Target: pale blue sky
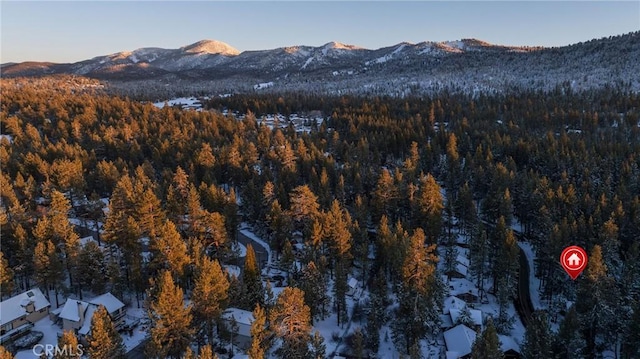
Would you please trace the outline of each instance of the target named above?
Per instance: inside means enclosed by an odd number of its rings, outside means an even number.
[[[496,44],[542,46],[560,46],[640,30],[640,1],[570,1],[566,2],[540,1],[402,2],[327,2],[289,1],[232,2],[177,1],[135,2],[126,1],[106,2],[76,1],[19,2],[1,1],[0,6],[1,17],[0,34],[0,62],[42,61],[72,62],[112,53],[144,47],[176,48],[204,39],[214,39],[226,42],[241,51],[265,49],[302,44],[318,46],[333,40],[369,48],[388,46],[401,42],[441,41],[475,37]]]

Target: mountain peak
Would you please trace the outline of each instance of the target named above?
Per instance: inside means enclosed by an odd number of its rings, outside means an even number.
[[[361,49],[363,48],[353,45],[346,44],[334,41],[328,43],[323,46],[326,49],[335,49],[352,50],[356,50]]]
[[[181,48],[182,51],[186,53],[200,53],[217,54],[229,56],[234,56],[240,54],[240,51],[229,45],[223,42],[215,40],[202,40],[195,43],[186,46]]]

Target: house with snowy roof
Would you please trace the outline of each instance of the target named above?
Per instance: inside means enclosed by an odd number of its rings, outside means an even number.
[[[470,357],[472,347],[477,335],[474,330],[462,324],[460,324],[444,332],[444,336],[446,348],[446,352],[445,355],[447,359],[458,359],[460,358],[465,359]]]
[[[240,349],[248,349],[251,342],[251,326],[255,319],[252,312],[232,307],[223,312],[221,318],[227,329],[233,336],[233,341]]]
[[[37,287],[22,293],[5,300],[0,303],[0,336],[8,332],[26,325],[31,324],[47,316],[50,309],[50,302]]]
[[[62,327],[64,331],[72,330],[85,337],[90,331],[91,320],[94,313],[102,304],[107,310],[116,328],[120,327],[124,324],[125,310],[125,305],[110,293],[105,293],[86,302],[81,300],[69,299],[67,300],[59,314],[59,317],[62,321]]]
[[[449,314],[450,310],[452,309],[456,309],[460,310],[464,308],[467,305],[465,301],[461,299],[454,296],[448,296],[443,302],[443,314]]]
[[[451,309],[449,315],[450,313],[451,320],[453,324],[459,323],[467,321],[470,322],[467,324],[471,325],[472,329],[477,330],[481,330],[483,326],[482,311],[474,309],[467,308],[468,312],[466,315],[468,315],[468,318],[464,318],[465,316],[465,309]]]
[[[356,278],[352,277],[348,279],[347,286],[347,290],[346,294],[350,296],[354,296],[358,292],[359,286],[359,282]]]

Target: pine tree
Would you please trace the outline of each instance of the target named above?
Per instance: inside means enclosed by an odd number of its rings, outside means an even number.
[[[205,257],[202,262],[202,267],[195,269],[197,273],[193,290],[191,297],[193,305],[193,312],[197,323],[201,323],[201,327],[200,331],[202,335],[208,337],[209,343],[214,344],[214,332],[215,324],[222,314],[222,311],[226,308],[229,288],[229,283],[222,269],[217,260],[211,260]]]
[[[287,242],[291,225],[290,218],[288,217],[277,199],[272,203],[267,216],[267,221],[273,237],[272,246],[278,253],[282,252],[285,242]]]
[[[399,306],[397,310],[396,320],[392,322],[392,331],[398,348],[402,348],[405,353],[409,353],[411,347],[421,339],[429,335],[434,335],[439,328],[440,317],[439,317],[443,299],[443,286],[436,271],[436,265],[439,259],[435,254],[435,244],[425,248],[425,235],[421,228],[417,228],[411,238],[401,270],[402,276],[402,281],[398,292]]]
[[[469,245],[470,245],[470,265],[469,269],[473,277],[476,278],[476,285],[479,289],[480,299],[482,299],[484,291],[484,283],[485,275],[487,272],[487,264],[489,256],[489,243],[487,234],[482,225],[477,228],[478,234],[471,237]]]
[[[523,359],[552,358],[553,354],[552,341],[552,335],[547,320],[546,313],[539,311],[533,313],[532,317],[528,324],[526,329],[524,341],[522,345],[521,354]]]
[[[471,317],[471,313],[469,307],[465,305],[461,312],[459,317],[455,324],[457,325],[460,324],[466,325],[468,327],[472,328],[476,325],[472,319]]]
[[[41,242],[50,240],[55,247],[62,249],[61,264],[66,270],[69,276],[69,283],[72,288],[77,289],[72,269],[76,267],[79,250],[79,236],[75,232],[69,221],[68,214],[71,208],[69,200],[60,192],[53,190],[51,194],[51,203],[50,208],[45,217],[39,219],[34,232],[34,236]],[[62,287],[62,283],[54,281],[48,284],[58,284]],[[64,271],[62,271],[60,279],[64,279]],[[58,271],[53,269],[52,272]]]
[[[104,265],[104,254],[98,245],[94,241],[90,241],[84,245],[80,252],[78,259],[78,266],[76,270],[77,274],[78,282],[81,288],[86,288],[95,293],[99,293],[104,292],[105,286],[105,279],[106,269]]]
[[[79,355],[81,347],[75,334],[72,330],[64,331],[62,336],[58,340],[57,346],[60,350],[54,351],[53,359],[68,359],[77,358]]]
[[[266,328],[266,314],[263,308],[258,303],[253,312],[254,321],[252,322],[250,331],[251,337],[251,346],[248,351],[249,359],[265,359],[266,353],[268,350],[268,343],[267,343],[269,334]]]
[[[619,292],[614,279],[608,275],[608,269],[603,259],[601,247],[595,244],[589,257],[589,263],[579,283],[576,306],[584,333],[586,342],[585,356],[590,357],[605,349],[600,343],[615,344],[621,323],[617,315],[618,311]]]
[[[640,358],[640,336],[637,334],[640,333],[640,302],[636,302],[632,313],[631,318],[628,323],[627,328],[625,328],[623,341],[622,352],[622,359]]]
[[[0,289],[1,297],[4,297],[6,295],[10,295],[13,291],[14,284],[13,279],[13,270],[9,267],[8,262],[4,256],[3,252],[0,250]]]
[[[351,219],[347,211],[343,210],[337,200],[333,200],[329,213],[327,213],[325,226],[328,238],[333,248],[333,250],[338,260],[347,260],[351,258],[351,234],[349,230],[351,223]]]
[[[284,342],[278,352],[279,356],[283,358],[303,359],[308,358],[309,352],[308,343],[309,345],[311,328],[310,321],[310,309],[304,302],[304,294],[300,289],[296,288],[286,287],[278,297],[275,306],[271,309],[270,316],[270,325],[277,337],[281,338]]]
[[[409,358],[412,359],[422,359],[422,356],[420,348],[420,344],[421,343],[417,342],[413,344],[409,350]]]
[[[211,346],[209,345],[204,345],[200,350],[200,352],[197,358],[200,359],[218,359],[218,355],[214,353]]]
[[[297,225],[296,228],[301,229],[308,229],[319,214],[319,206],[317,197],[307,185],[295,187],[289,196],[291,205],[289,212],[292,219]]]
[[[576,359],[583,358],[583,353],[586,344],[580,332],[580,325],[575,305],[571,306],[565,315],[564,319],[561,323],[557,334],[553,343],[553,352],[558,359]]]
[[[185,272],[185,266],[191,261],[188,253],[186,244],[178,232],[175,225],[171,221],[167,221],[159,231],[159,235],[151,240],[150,246],[154,257],[154,267],[158,269],[165,269],[174,275],[174,281],[182,278]]]
[[[14,355],[2,346],[0,344],[0,358],[5,359],[14,359]]]
[[[191,313],[192,309],[191,305],[185,307],[183,290],[179,286],[175,285],[171,275],[167,270],[160,273],[157,290],[157,295],[153,298],[149,308],[148,316],[152,320],[149,329],[148,356],[155,358],[180,358],[192,340],[193,331],[191,327],[192,317]]]
[[[322,337],[318,331],[315,331],[311,340],[311,352],[309,356],[310,359],[322,359],[326,358],[326,346],[324,342],[324,338]]]
[[[348,275],[346,265],[345,267],[344,261],[339,261],[336,265],[335,277],[334,282],[333,290],[334,294],[334,304],[335,310],[337,314],[337,323],[338,325],[346,323],[348,321],[348,317],[346,299],[346,295],[348,288],[347,279]]]
[[[107,359],[112,358],[121,359],[125,358],[125,349],[121,337],[116,330],[115,326],[112,322],[108,312],[104,306],[100,305],[93,315],[91,321],[91,331],[88,340],[88,348],[87,353],[90,359]]]
[[[395,213],[399,197],[398,189],[391,174],[388,169],[383,169],[377,181],[376,187],[372,195],[372,200],[371,204],[373,208],[372,212],[374,221],[379,221],[382,216],[386,216],[394,221],[396,217]]]
[[[260,272],[253,248],[251,244],[248,244],[247,247],[244,268],[242,275],[244,284],[247,289],[247,307],[253,309],[257,304],[264,305],[264,290],[262,283]]]
[[[425,229],[425,233],[428,243],[435,244],[440,236],[442,225],[442,213],[444,208],[444,204],[440,187],[433,176],[429,174],[420,178],[420,189],[417,197],[416,210],[415,214],[419,219],[416,223]]]
[[[163,226],[163,224],[166,220],[165,212],[162,209],[160,201],[154,192],[151,188],[147,188],[144,192],[136,196],[134,202],[132,215],[138,224],[141,232],[141,236],[152,238],[156,237]]]
[[[325,278],[317,267],[314,261],[310,261],[306,267],[302,269],[302,275],[300,281],[299,288],[305,292],[305,303],[309,305],[312,319],[319,317],[319,318],[324,319],[326,310],[326,306],[329,302],[329,298],[327,294],[327,284]]]
[[[357,328],[354,333],[352,339],[353,352],[353,356],[358,359],[363,359],[365,356],[365,339],[361,329]]]
[[[235,274],[228,273],[226,275],[229,285],[227,293],[227,303],[234,303],[235,306],[241,309],[249,309],[245,305],[247,294],[246,286],[244,284]]]
[[[63,279],[63,270],[62,263],[59,258],[54,245],[49,239],[45,241],[38,241],[35,247],[33,260],[34,262],[35,279],[39,286],[46,289],[46,294],[48,295],[49,286],[53,285],[56,289],[56,305],[58,305],[57,293]]]
[[[477,218],[476,217],[477,210],[473,200],[473,194],[468,182],[465,182],[461,189],[458,192],[458,197],[454,205],[454,210],[460,222],[461,226],[462,234],[471,234]]]
[[[473,359],[501,359],[505,357],[500,347],[500,341],[495,328],[491,319],[489,319],[482,334],[477,336],[475,342],[473,343],[471,357]]]

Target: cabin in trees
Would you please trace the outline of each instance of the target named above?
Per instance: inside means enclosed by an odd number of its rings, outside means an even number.
[[[465,359],[470,357],[472,347],[476,337],[476,332],[472,329],[462,324],[460,324],[444,332],[444,336],[446,348],[446,359],[456,359],[460,358]]]
[[[482,330],[483,326],[483,318],[482,311],[470,308],[465,301],[454,296],[449,296],[444,300],[443,307],[443,315],[441,315],[442,324],[441,327],[446,330],[451,328],[458,324],[465,324],[478,332]]]
[[[82,336],[86,336],[90,330],[92,316],[101,304],[106,308],[116,328],[120,328],[124,324],[125,310],[125,305],[110,293],[106,293],[87,302],[71,299],[67,300],[59,313],[59,317],[62,321],[62,326],[63,330],[73,330]]]
[[[34,288],[30,290],[10,298],[0,303],[0,336],[23,326],[31,324],[43,318],[49,314],[50,303],[38,288]]]
[[[240,349],[248,349],[251,344],[251,326],[254,320],[253,314],[252,312],[236,308],[229,308],[223,312],[222,319],[228,331],[233,337],[233,341]]]
[[[466,359],[471,358],[472,348],[477,336],[477,332],[464,324],[460,324],[444,332],[444,336],[446,348],[445,355],[446,359]],[[519,346],[514,342],[512,338],[503,335],[499,335],[500,344],[500,348],[504,355],[504,359],[519,359],[520,357]]]

